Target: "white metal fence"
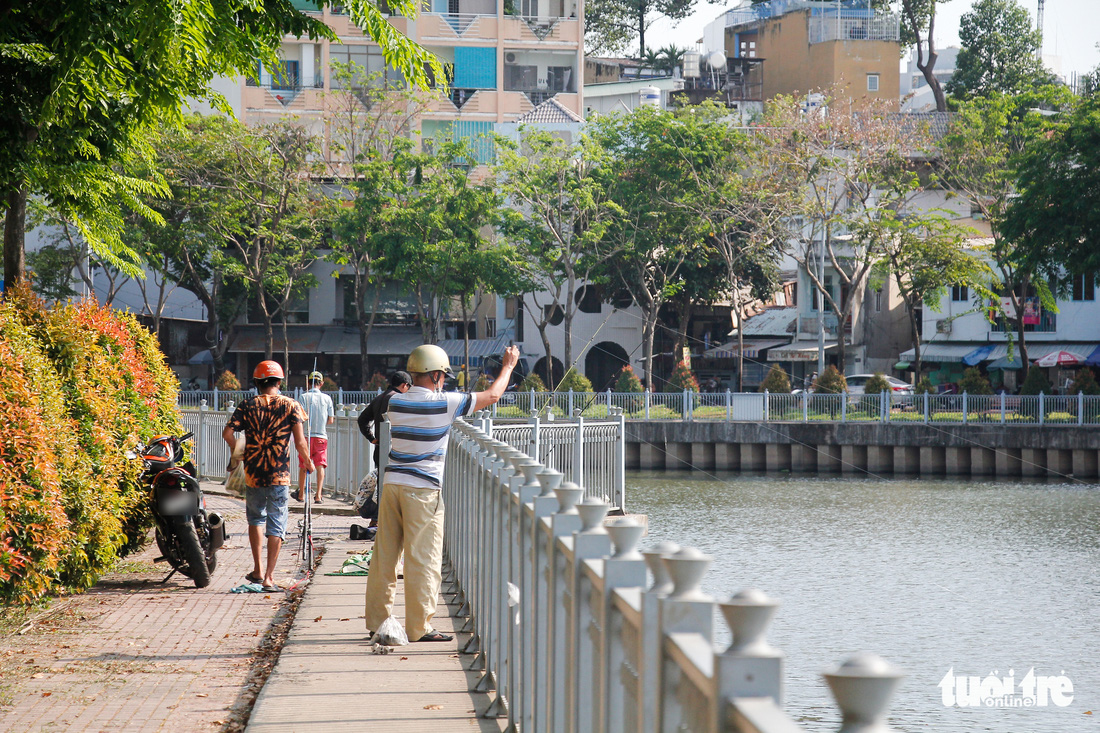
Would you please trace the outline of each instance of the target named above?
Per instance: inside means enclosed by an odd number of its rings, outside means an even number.
[[[490,421],[492,436],[523,452],[543,465],[557,470],[569,481],[581,486],[585,497],[599,498],[617,508],[625,508],[625,419],[621,407],[612,406],[606,419],[590,420],[578,414],[571,420],[548,420],[533,416],[523,423]]]
[[[625,508],[625,440],[624,419],[621,410],[613,407],[610,419],[590,420],[578,416],[571,420],[548,421],[534,416],[523,422],[486,420],[495,436],[558,471],[585,489],[586,495],[601,499],[618,508]],[[333,425],[328,426],[328,465],[325,475],[325,488],[339,496],[354,496],[362,478],[373,469],[373,446],[367,442],[358,429],[357,418],[365,405],[340,405]],[[226,410],[212,410],[203,405],[196,409],[182,409],[184,429],[194,433],[195,455],[193,461],[201,479],[224,480],[230,451],[221,434],[232,412],[233,402],[225,402]],[[292,481],[297,481],[298,463],[297,452],[291,448]],[[380,443],[388,447],[388,423],[384,423]]]
[[[327,428],[329,441],[327,455],[328,464],[325,475],[325,487],[336,496],[353,496],[363,477],[373,469],[373,448],[359,432],[357,423],[358,411],[354,405],[351,410],[342,406],[337,412],[334,424]],[[226,410],[212,410],[203,405],[198,409],[185,409],[181,411],[184,429],[194,433],[194,463],[200,479],[213,480],[225,480],[230,451],[221,434],[231,414],[232,402],[225,402]],[[292,481],[296,486],[298,471],[297,452],[291,448],[291,465]]]
[[[609,504],[591,497],[581,500],[583,490],[519,449],[491,436],[498,430],[482,419],[456,425],[448,455],[443,491],[446,505],[445,576],[459,600],[460,631],[473,633],[464,650],[479,654],[474,668],[484,670],[475,689],[498,691],[488,714],[508,718],[508,730],[630,733],[657,731],[793,733],[802,729],[782,711],[783,653],[769,646],[763,636],[778,604],[758,590],[746,590],[719,604],[698,589],[711,558],[667,542],[642,553],[635,549],[644,528],[630,517],[604,523]],[[857,655],[825,675],[839,705],[845,731],[888,731],[883,722],[889,699],[903,674],[874,655]],[[713,647],[716,606],[732,633],[733,644],[719,652]]]
[[[578,415],[586,419],[609,419],[621,412],[625,420],[689,420],[803,422],[989,423],[1024,426],[1069,425],[1100,425],[1100,395],[1043,395],[1023,396],[1005,395],[931,394],[909,395],[889,394],[853,395],[762,393],[699,393],[690,391],[667,393],[575,393],[507,392],[491,409],[493,419],[526,419],[533,414],[560,419]],[[180,407],[196,409],[202,404],[221,409],[254,394],[250,392],[180,392]],[[378,392],[329,392],[338,408],[349,412],[372,400]]]

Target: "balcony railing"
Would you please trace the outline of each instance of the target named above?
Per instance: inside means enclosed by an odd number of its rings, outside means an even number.
[[[899,16],[875,14],[871,17],[847,17],[841,12],[828,14],[824,13],[815,15],[811,18],[809,28],[809,44],[833,41],[864,40],[875,41],[900,41]]]

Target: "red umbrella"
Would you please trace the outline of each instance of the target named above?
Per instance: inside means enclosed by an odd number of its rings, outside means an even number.
[[[1079,364],[1085,361],[1086,357],[1069,351],[1060,350],[1055,352],[1052,352],[1034,362],[1036,366],[1044,367],[1065,366],[1070,366]]]

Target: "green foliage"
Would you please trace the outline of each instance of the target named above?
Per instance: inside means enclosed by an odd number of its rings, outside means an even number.
[[[142,202],[165,191],[159,178],[134,175],[133,168],[152,150],[140,140],[144,132],[172,120],[189,98],[207,99],[224,108],[226,100],[210,90],[210,81],[218,75],[255,74],[257,58],[273,69],[284,36],[337,41],[335,33],[318,17],[301,12],[288,2],[252,3],[241,0],[104,3],[96,6],[65,0],[52,3],[31,3],[5,15],[0,34],[0,198],[7,204],[40,196],[77,227],[95,251],[111,257],[129,251],[119,236],[124,208],[157,218]],[[421,86],[428,86],[428,69],[443,77],[440,61],[396,29],[373,1],[347,0],[341,3],[355,23],[378,44],[387,63]],[[5,266],[15,270],[22,261],[24,218],[18,213],[6,218]],[[420,5],[412,0],[394,0],[386,5],[389,12],[415,18]],[[7,282],[14,283],[23,272],[6,272]]]
[[[623,54],[634,44],[638,43],[638,56],[645,56],[647,50],[646,33],[652,24],[662,17],[676,22],[691,16],[697,0],[594,0],[584,6],[585,24],[585,48],[590,53],[608,55]]]
[[[1043,119],[1043,133],[1030,141],[1021,156],[1017,183],[1019,196],[1011,198],[1004,224],[1005,237],[1014,243],[1013,259],[1025,267],[1031,267],[1051,278],[1057,279],[1069,274],[1100,272],[1100,217],[1097,213],[1096,191],[1100,191],[1100,94],[1094,94],[1076,102],[1071,110]]]
[[[766,377],[759,387],[759,392],[768,392],[772,394],[780,393],[789,394],[791,390],[790,380],[786,372],[777,364],[773,364]]]
[[[1037,54],[1041,41],[1041,34],[1034,26],[1027,10],[1015,0],[975,0],[970,11],[961,17],[959,35],[962,47],[956,62],[956,69],[947,84],[946,92],[953,97],[988,96],[995,94],[1017,94],[1031,89],[1041,83],[1051,81],[1049,72],[1045,72]]]
[[[988,379],[981,374],[980,370],[976,367],[969,367],[964,372],[963,376],[958,383],[958,388],[960,392],[976,395],[989,395],[993,393],[992,387]]]
[[[1052,386],[1043,368],[1035,366],[1031,366],[1020,389],[1020,395],[1037,395],[1041,393],[1049,395],[1052,391]]]
[[[685,361],[682,361],[677,364],[670,377],[669,382],[669,386],[672,390],[677,391],[686,390],[692,392],[699,392],[699,384],[695,375]]]
[[[936,394],[936,389],[927,375],[920,378],[914,388],[914,394]]]
[[[891,386],[882,373],[877,372],[870,377],[865,384],[864,389],[864,394],[878,394],[884,392],[890,393],[892,390]]]
[[[531,372],[525,377],[519,385],[520,390],[525,391],[546,392],[547,390],[545,385],[537,373]]]
[[[143,488],[135,481],[141,465],[124,454],[153,435],[181,432],[176,400],[179,385],[152,336],[132,318],[88,303],[47,308],[26,290],[11,290],[0,305],[0,352],[5,368],[0,371],[0,406],[9,421],[0,442],[0,533],[0,601],[24,603],[64,587],[83,590],[122,555],[140,545],[151,524]]]
[[[220,390],[233,391],[241,390],[241,383],[233,372],[226,370],[221,373],[217,378],[215,382],[215,387]]]
[[[612,391],[616,393],[642,393],[644,389],[639,379],[635,373],[631,365],[625,365],[616,375],[613,384]]]
[[[590,393],[594,390],[591,381],[584,375],[574,368],[570,368],[566,373],[557,388],[557,392],[567,392],[571,390],[575,392]]]
[[[383,373],[375,371],[371,376],[364,386],[364,389],[372,391],[388,389],[389,384],[389,380]]]
[[[1100,387],[1091,369],[1087,367],[1078,368],[1074,376],[1074,380],[1069,389],[1069,394],[1074,395],[1081,393],[1088,395],[1100,395]]]
[[[826,367],[825,372],[818,376],[813,385],[813,389],[815,393],[826,394],[838,394],[847,393],[847,383],[844,375],[840,373],[834,365],[830,365]]]

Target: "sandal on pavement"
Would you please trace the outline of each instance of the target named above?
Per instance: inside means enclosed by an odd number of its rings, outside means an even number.
[[[303,501],[302,492],[300,489],[299,490],[295,492],[293,496],[296,501],[301,502]]]
[[[421,642],[445,642],[452,641],[454,637],[451,635],[445,634],[438,631],[432,631],[425,634],[416,641]]]
[[[322,497],[319,497],[319,496],[314,499],[315,503],[319,504],[323,503],[323,501]]]
[[[263,585],[261,589],[265,592],[276,592],[286,590],[280,586],[276,584],[271,585]]]
[[[249,572],[244,576],[246,580],[251,583],[258,584],[262,584],[262,576],[258,575],[253,572]]]

